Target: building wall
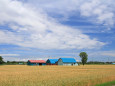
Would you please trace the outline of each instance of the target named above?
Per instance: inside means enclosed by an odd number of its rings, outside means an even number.
[[[63,65],[62,59],[59,59],[58,61],[58,65]]]
[[[76,66],[78,66],[78,63],[73,64]]]
[[[28,61],[27,64],[28,65],[39,65],[39,63],[32,63]]]
[[[49,58],[46,62],[46,63],[50,63]]]
[[[52,65],[49,60],[49,58],[46,62],[46,65]]]
[[[57,63],[51,63],[49,59],[46,61],[46,65],[57,65]]]
[[[27,64],[28,65],[39,65],[39,63],[32,63],[28,61]],[[42,65],[46,65],[46,63],[42,63]]]
[[[73,64],[71,63],[63,63],[63,65],[66,65],[71,66]]]
[[[75,63],[63,63],[63,65],[73,66],[77,66],[79,64]]]
[[[46,65],[46,63],[42,63],[42,65]]]
[[[46,63],[46,65],[57,65],[57,63],[53,64],[50,63]]]

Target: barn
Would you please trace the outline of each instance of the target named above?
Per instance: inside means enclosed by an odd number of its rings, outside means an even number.
[[[57,63],[58,59],[48,59],[46,62],[47,65],[57,65]]]
[[[115,63],[111,63],[114,65],[115,65]]]
[[[27,65],[46,65],[46,61],[42,60],[28,60]]]
[[[58,63],[57,61],[58,65],[70,65],[75,66],[73,65],[78,65],[75,59],[73,58],[59,58]]]

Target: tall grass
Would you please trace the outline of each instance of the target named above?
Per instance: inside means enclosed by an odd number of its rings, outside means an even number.
[[[115,65],[94,65],[76,66],[36,66],[18,65],[3,65],[5,66],[0,66],[0,86],[91,86],[102,83],[109,81],[111,81],[115,80]]]

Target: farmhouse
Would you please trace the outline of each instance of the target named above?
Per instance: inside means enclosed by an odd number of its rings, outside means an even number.
[[[42,60],[28,60],[27,64],[30,65],[46,65],[46,61]]]
[[[58,59],[48,59],[46,62],[47,65],[57,65],[57,63]]]
[[[58,63],[57,61],[58,65],[78,65],[75,59],[73,58],[59,58]]]

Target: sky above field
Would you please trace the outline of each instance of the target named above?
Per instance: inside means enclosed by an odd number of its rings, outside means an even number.
[[[0,56],[2,56],[3,57],[5,61],[9,61],[13,60],[18,61],[18,60],[22,61],[26,61],[30,59],[43,59],[45,60],[49,58],[58,58],[63,57],[67,58],[72,57],[77,59],[75,60],[80,60],[79,55],[80,52],[87,52],[88,56],[88,61],[115,61],[115,5],[114,0],[0,0]]]

